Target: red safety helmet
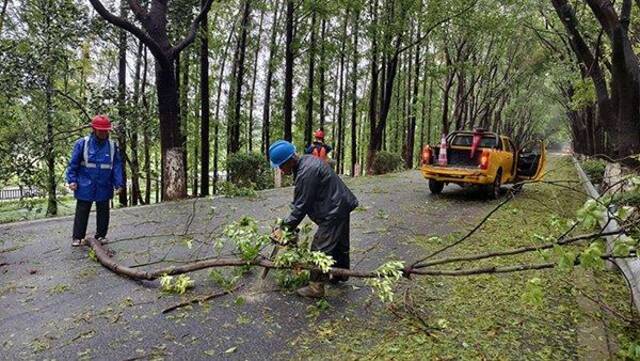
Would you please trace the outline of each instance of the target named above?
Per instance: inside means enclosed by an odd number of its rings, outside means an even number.
[[[324,139],[324,133],[322,129],[319,129],[314,132],[315,139],[316,138],[325,140]]]
[[[112,126],[109,117],[106,115],[97,115],[95,116],[94,116],[91,122],[91,127],[95,130],[105,131],[109,131],[112,130]]]

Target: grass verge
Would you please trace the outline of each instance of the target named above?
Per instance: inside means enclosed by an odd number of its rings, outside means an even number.
[[[487,275],[455,278],[447,277],[420,277],[399,285],[395,303],[389,306],[374,307],[367,318],[342,315],[339,319],[320,321],[291,344],[298,350],[297,359],[384,360],[554,360],[579,359],[592,352],[579,336],[581,330],[592,327],[603,330],[607,340],[600,340],[605,349],[599,351],[624,360],[626,351],[639,338],[637,330],[599,305],[588,309],[579,305],[577,300],[580,294],[585,294],[621,314],[631,318],[630,295],[621,274],[604,270],[589,272],[553,269],[500,275]],[[446,256],[471,254],[511,248],[545,242],[539,236],[560,236],[575,216],[575,212],[586,199],[580,184],[572,183],[578,179],[570,159],[565,157],[549,159],[547,180],[564,181],[576,187],[574,191],[548,184],[529,185],[512,201],[497,212],[476,234],[460,245],[450,250]],[[526,254],[456,265],[466,268],[542,262],[541,254]],[[456,238],[456,234],[445,236],[436,245],[430,235],[421,235],[414,240],[426,250],[434,250]]]

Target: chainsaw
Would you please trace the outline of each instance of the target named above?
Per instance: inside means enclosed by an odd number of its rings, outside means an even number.
[[[296,246],[298,242],[299,236],[299,229],[297,228],[290,232],[286,233],[283,231],[276,235],[277,228],[274,228],[269,238],[274,246],[269,258],[270,261],[274,261],[280,249],[285,248],[289,246]],[[271,268],[264,268],[261,275],[261,279],[265,279],[267,275]]]

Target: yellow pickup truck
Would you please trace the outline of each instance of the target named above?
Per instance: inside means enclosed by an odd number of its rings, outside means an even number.
[[[536,141],[528,143],[524,147],[517,149],[508,137],[481,130],[472,131],[454,131],[445,138],[446,146],[446,153],[440,156],[441,146],[433,146],[427,145],[423,148],[421,156],[421,169],[424,177],[429,180],[429,189],[434,194],[440,194],[447,183],[454,183],[462,186],[471,185],[480,185],[487,189],[490,197],[495,199],[501,195],[501,184],[514,183],[530,180],[538,180],[542,178],[546,157],[543,141]]]

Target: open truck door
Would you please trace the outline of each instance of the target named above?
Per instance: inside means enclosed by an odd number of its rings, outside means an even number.
[[[526,145],[519,150],[517,156],[517,166],[516,181],[522,181],[529,180],[536,181],[541,179],[543,175],[543,171],[546,161],[546,153],[543,141],[539,140],[540,141],[534,141],[524,144]]]

